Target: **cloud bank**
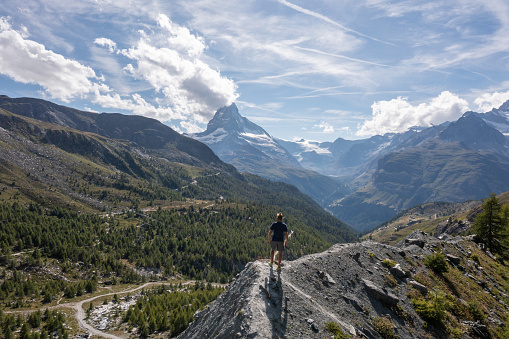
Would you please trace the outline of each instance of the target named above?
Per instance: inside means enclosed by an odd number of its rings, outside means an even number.
[[[504,103],[509,100],[509,91],[504,92],[485,93],[480,97],[475,99],[474,103],[478,106],[478,111],[483,112],[488,112],[494,108],[498,108]]]
[[[92,68],[47,49],[44,45],[29,39],[29,34],[24,26],[18,31],[13,28],[8,18],[0,17],[0,72],[17,82],[40,85],[49,97],[67,102],[77,97],[88,99],[104,108],[124,110],[165,121],[174,119],[187,120],[181,127],[185,130],[197,131],[197,123],[207,122],[219,107],[230,104],[238,97],[236,84],[213,69],[201,59],[207,47],[203,38],[193,34],[186,28],[173,23],[166,15],[160,14],[157,18],[157,26],[148,33],[141,31],[139,40],[129,48],[121,49],[114,40],[103,37],[96,38],[93,44],[106,48],[114,58],[124,63],[124,73],[120,76],[129,77],[149,85],[151,90],[145,90],[143,97],[137,93],[124,94],[116,92],[102,75],[100,78]],[[132,62],[126,64],[126,58]]]
[[[214,70],[207,64],[200,59],[206,47],[203,38],[191,34],[187,28],[179,26],[171,22],[167,16],[160,14],[158,18],[158,23],[162,31],[151,35],[141,32],[141,39],[131,48],[119,50],[119,53],[133,61],[123,69],[133,78],[149,83],[157,93],[162,93],[164,97],[163,101],[168,102],[174,112],[183,116],[190,117],[200,123],[204,123],[211,119],[215,111],[220,107],[231,104],[239,96],[236,92],[237,86],[232,80],[222,76],[218,70]],[[165,120],[165,115],[156,117]],[[186,124],[186,126],[196,126],[193,124]]]
[[[321,129],[323,133],[334,133],[335,131],[334,126],[333,126],[327,122],[323,121],[318,124],[314,125],[314,127]]]
[[[469,110],[468,102],[462,99],[448,91],[444,91],[437,97],[432,99],[427,103],[422,103],[416,106],[409,103],[407,98],[400,97],[387,101],[381,101],[375,102],[372,106],[372,118],[364,122],[356,133],[358,136],[377,135],[382,135],[386,133],[400,133],[405,131],[414,126],[419,126],[428,127],[435,124],[440,124],[444,122],[457,120],[463,113]]]
[[[66,58],[63,56],[45,48],[45,46],[32,40],[26,39],[28,35],[26,28],[22,28],[21,32],[14,30],[6,18],[0,17],[0,73],[5,75],[18,82],[26,84],[36,84],[41,86],[50,97],[59,99],[66,102],[75,97],[87,94],[91,91],[93,85],[92,80],[98,78],[92,68],[83,65],[77,61]]]

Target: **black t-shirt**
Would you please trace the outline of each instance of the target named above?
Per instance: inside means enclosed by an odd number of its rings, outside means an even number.
[[[288,232],[287,226],[285,223],[279,222],[274,222],[269,229],[273,231],[272,240],[273,241],[284,241],[284,232]]]

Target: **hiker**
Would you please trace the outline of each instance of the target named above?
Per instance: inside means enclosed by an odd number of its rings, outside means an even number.
[[[272,223],[268,236],[268,242],[271,246],[271,250],[270,257],[271,255],[271,260],[269,265],[272,267],[274,260],[274,255],[276,249],[278,252],[278,266],[277,270],[280,271],[281,269],[281,262],[283,254],[284,249],[288,244],[288,232],[287,225],[281,221],[283,221],[283,217],[282,213],[277,213],[277,222]]]

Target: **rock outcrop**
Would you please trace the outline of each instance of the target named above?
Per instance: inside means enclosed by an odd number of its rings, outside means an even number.
[[[335,245],[325,252],[306,256],[291,262],[284,262],[281,273],[271,268],[266,261],[258,261],[248,264],[221,296],[204,310],[195,315],[195,320],[179,338],[318,338],[332,337],[326,325],[340,327],[347,338],[381,338],[376,322],[380,319],[390,322],[394,335],[401,338],[448,337],[444,328],[429,326],[415,310],[410,296],[429,297],[428,291],[436,291],[436,287],[425,282],[431,271],[423,263],[423,259],[440,249],[450,251],[450,270],[462,274],[467,281],[485,281],[481,276],[485,274],[466,258],[477,245],[462,236],[443,241],[418,231],[407,237],[418,241],[402,242],[396,247],[370,242]],[[464,321],[460,330],[465,334],[462,338],[470,338],[469,333],[475,336],[476,327],[469,326],[472,322]],[[468,262],[470,266],[463,272],[458,270],[456,257],[463,263]],[[485,286],[485,293],[493,293],[489,286]],[[505,312],[505,306],[501,303],[497,306]],[[387,268],[386,262],[398,264]],[[465,301],[457,296],[458,303]]]

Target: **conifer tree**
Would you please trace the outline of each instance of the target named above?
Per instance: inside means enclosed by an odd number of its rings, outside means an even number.
[[[508,232],[507,233],[508,226],[509,212],[506,207],[502,208],[501,204],[495,194],[491,193],[489,197],[484,202],[482,205],[483,212],[479,213],[474,221],[474,231],[482,241],[486,243],[488,250],[494,253],[502,254],[507,247],[506,239]]]

